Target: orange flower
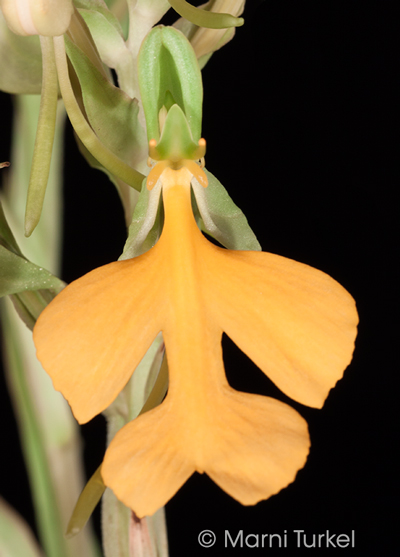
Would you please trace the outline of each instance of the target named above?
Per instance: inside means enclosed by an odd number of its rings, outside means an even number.
[[[165,213],[165,222],[161,237],[153,248],[137,258],[113,263],[94,270],[65,288],[42,313],[34,329],[38,357],[53,380],[55,388],[63,393],[80,423],[86,422],[109,406],[123,388],[158,333],[163,332],[170,375],[168,393],[161,405],[143,414],[122,428],[107,449],[102,469],[103,479],[121,501],[140,517],[152,514],[169,500],[194,471],[205,472],[230,495],[247,505],[266,499],[293,481],[297,472],[305,463],[309,447],[307,425],[301,416],[289,406],[271,398],[238,392],[230,387],[224,373],[221,340],[223,331],[290,397],[308,406],[321,407],[330,390],[341,377],[352,356],[357,322],[354,300],[340,285],[327,275],[306,265],[269,253],[227,250],[211,244],[198,229],[192,211],[190,185],[193,173],[184,165],[180,170],[165,167],[161,175]]]

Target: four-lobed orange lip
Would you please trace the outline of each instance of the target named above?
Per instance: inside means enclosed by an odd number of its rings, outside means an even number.
[[[79,422],[84,423],[109,406],[123,388],[158,333],[163,333],[169,370],[169,390],[161,405],[141,415],[120,430],[107,449],[101,473],[105,484],[140,517],[152,514],[169,500],[194,471],[205,472],[228,493],[244,504],[253,504],[274,494],[294,480],[296,473],[305,463],[310,445],[306,421],[287,405],[271,398],[238,392],[228,385],[223,366],[221,339],[223,331],[268,375],[285,394],[306,405],[320,407],[351,361],[358,319],[354,301],[347,291],[329,276],[309,266],[269,253],[227,250],[211,244],[200,232],[192,213],[190,189],[192,174],[186,166],[176,170],[166,167],[161,174],[165,215],[163,233],[153,248],[137,258],[113,263],[94,270],[65,288],[41,314],[34,329],[37,356],[53,380],[55,388],[63,393]]]

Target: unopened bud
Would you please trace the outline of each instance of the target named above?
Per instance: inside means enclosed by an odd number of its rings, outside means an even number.
[[[0,0],[0,6],[9,27],[14,33],[25,36],[29,35],[58,36],[64,34],[69,26],[72,14],[74,9],[72,0]]]

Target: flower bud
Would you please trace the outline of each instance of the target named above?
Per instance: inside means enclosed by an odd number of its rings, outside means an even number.
[[[9,27],[14,33],[25,36],[29,35],[58,36],[66,32],[69,26],[71,17],[74,9],[72,0],[0,0],[0,6]]]

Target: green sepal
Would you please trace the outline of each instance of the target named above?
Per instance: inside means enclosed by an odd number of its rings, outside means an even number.
[[[156,160],[168,160],[173,162],[177,162],[183,159],[196,159],[200,158],[198,154],[199,146],[193,140],[188,122],[181,108],[175,103],[168,111],[163,128],[160,139],[153,151],[157,154]]]
[[[91,15],[97,14],[107,21],[122,37],[123,35],[122,29],[118,19],[110,10],[104,0],[74,0],[74,4],[79,11],[82,16],[85,20],[88,13],[93,14]],[[100,24],[100,26],[103,31],[106,29]]]
[[[101,0],[97,0],[94,6],[92,0],[79,0],[74,3],[79,8],[79,12],[89,29],[97,48],[102,61],[109,67],[115,69],[118,77],[118,83],[121,89],[133,97],[131,85],[134,80],[135,66],[133,62],[132,55],[125,41],[124,33],[118,20],[114,15]]]
[[[147,148],[144,132],[138,121],[139,106],[137,100],[129,98],[122,90],[116,87],[102,75],[83,52],[66,36],[65,39],[66,51],[78,77],[82,92],[84,106],[89,123],[100,140],[106,147],[127,164],[132,166],[139,151]]]
[[[241,210],[233,201],[224,187],[215,176],[205,169],[203,169],[208,179],[208,187],[204,188],[197,183],[194,188],[197,209],[199,213],[200,219],[197,219],[201,229],[211,236],[228,249],[239,250],[250,250],[261,251],[261,247],[245,216]]]
[[[199,68],[202,70],[215,52],[232,40],[235,35],[235,27],[230,27],[224,31],[223,35],[207,43],[209,50],[204,54],[200,55],[196,52],[198,59]],[[198,27],[198,26],[184,18],[179,18],[173,25],[174,27],[182,32],[192,44],[192,40],[198,31],[204,33],[204,29]],[[208,31],[206,32],[210,33],[213,31]]]
[[[177,13],[186,19],[198,26],[208,28],[219,29],[242,26],[244,22],[243,18],[238,18],[227,13],[211,12],[203,9],[197,8],[193,6],[184,0],[169,0],[170,4]]]
[[[158,142],[160,138],[159,113],[161,109],[172,96],[173,100],[182,110],[188,122],[193,140],[196,144],[201,136],[202,106],[203,93],[201,75],[195,54],[189,42],[181,32],[171,27],[157,26],[151,30],[144,40],[140,49],[138,61],[138,73],[141,96],[146,119],[148,140],[154,139]]]

